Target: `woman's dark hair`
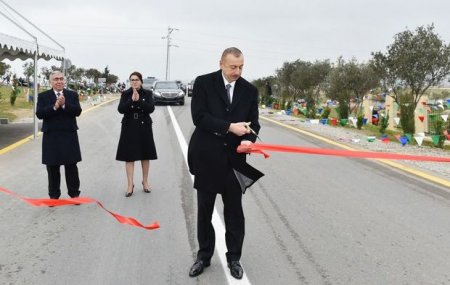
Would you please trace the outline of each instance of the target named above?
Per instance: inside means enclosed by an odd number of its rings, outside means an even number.
[[[131,73],[129,77],[130,80],[133,75],[138,77],[141,82],[142,83],[143,83],[142,74],[136,71],[132,73]]]

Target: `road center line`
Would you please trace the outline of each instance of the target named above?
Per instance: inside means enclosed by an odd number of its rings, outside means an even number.
[[[217,212],[217,208],[215,207],[213,215],[212,220],[216,235],[216,249],[223,269],[228,282],[228,284],[251,284],[248,279],[245,273],[242,279],[240,280],[235,279],[231,276],[227,267],[227,263],[225,254],[227,251],[225,242],[224,238],[225,234],[225,230],[224,225]],[[173,112],[170,106],[166,106],[168,111],[182,152],[187,167],[188,166],[187,159],[187,152],[188,146]],[[194,181],[194,176],[190,174],[192,182]]]

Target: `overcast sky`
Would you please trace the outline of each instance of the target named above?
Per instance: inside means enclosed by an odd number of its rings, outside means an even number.
[[[245,61],[243,77],[251,80],[272,75],[284,62],[298,59],[310,61],[329,59],[333,62],[340,56],[349,59],[354,57],[361,62],[369,60],[373,51],[385,52],[387,46],[393,43],[395,34],[407,29],[414,30],[417,26],[435,24],[435,30],[446,43],[450,43],[450,1],[446,0],[293,0],[262,1],[252,0],[230,1],[204,0],[135,0],[131,1],[113,0],[75,0],[71,1],[51,0],[4,0],[66,48],[66,55],[76,67],[97,68],[102,72],[107,65],[112,73],[119,76],[120,80],[126,80],[129,74],[136,70],[145,75],[164,79],[166,72],[166,55],[167,41],[161,38],[167,35],[168,26],[179,29],[171,34],[173,44],[179,47],[170,47],[170,79],[189,81],[199,75],[217,70],[221,53],[226,47],[235,46],[243,50]],[[30,38],[0,15],[0,32],[25,39]],[[18,75],[22,73],[22,62],[16,60],[13,64]],[[39,41],[47,46],[58,47],[41,36]],[[39,60],[39,67],[47,65],[45,61]],[[5,12],[5,8],[0,1],[0,9]]]

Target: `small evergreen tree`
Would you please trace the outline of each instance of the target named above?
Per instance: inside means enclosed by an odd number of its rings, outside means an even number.
[[[380,128],[379,130],[381,134],[385,134],[385,132],[389,124],[389,114],[388,114],[384,117],[382,117],[380,124]]]
[[[363,125],[364,120],[364,116],[361,112],[357,117],[357,129],[360,130],[361,130]]]
[[[18,87],[18,81],[16,77],[14,75],[13,79],[13,83],[12,88],[10,95],[10,102],[11,106],[14,106],[15,104],[16,98],[17,100],[17,96],[20,92],[20,89]]]
[[[442,148],[444,147],[445,139],[446,139],[445,135],[443,135],[445,124],[444,120],[442,118],[438,118],[435,123],[435,135],[439,135],[439,140],[437,146],[437,147]]]

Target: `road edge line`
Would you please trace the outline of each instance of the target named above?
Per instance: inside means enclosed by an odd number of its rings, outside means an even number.
[[[450,188],[450,181],[421,171],[398,163],[382,159],[372,159],[378,162],[389,166],[402,171],[409,173],[427,180],[439,185],[444,186]],[[344,149],[351,150],[358,150],[343,144],[337,142],[316,134],[300,129],[294,127],[260,115],[260,118],[270,122],[284,127],[317,139],[336,146]]]

